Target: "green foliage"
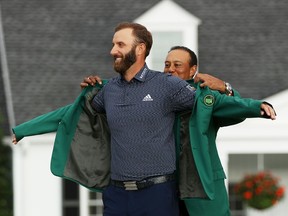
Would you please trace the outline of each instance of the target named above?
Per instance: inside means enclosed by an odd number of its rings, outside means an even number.
[[[246,175],[235,187],[235,192],[240,195],[243,201],[247,203],[251,207],[260,210],[266,209],[271,207],[278,203],[284,196],[284,187],[278,185],[278,178],[274,177],[270,172],[263,172],[265,171],[254,174]]]
[[[5,146],[3,143],[3,133],[0,127],[0,216],[12,216],[13,214],[13,203],[12,182],[12,156],[11,149],[9,146]],[[1,121],[1,115],[0,117],[0,123]]]

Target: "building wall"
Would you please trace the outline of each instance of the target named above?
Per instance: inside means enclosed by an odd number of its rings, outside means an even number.
[[[288,132],[287,118],[288,108],[288,90],[286,90],[265,99],[265,100],[273,105],[277,114],[276,120],[272,121],[268,119],[247,119],[240,124],[220,129],[217,140],[220,157],[223,165],[228,177],[228,182],[237,182],[248,173],[252,173],[263,170],[269,170],[276,176],[280,178],[280,184],[284,185],[287,189],[288,179],[288,167],[287,163],[288,151]],[[284,216],[287,212],[288,200],[286,196],[279,204],[272,208],[267,210],[264,215],[275,215]],[[258,216],[258,211],[249,211],[247,216]],[[264,158],[260,157],[264,154]]]
[[[14,216],[39,216],[37,215],[46,216],[62,216],[62,198],[61,179],[53,176],[50,170],[50,161],[54,139],[55,135],[48,134],[46,135],[28,137],[19,142],[17,146],[13,146],[13,166],[14,200]]]

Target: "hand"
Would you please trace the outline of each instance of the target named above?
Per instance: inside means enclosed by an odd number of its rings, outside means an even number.
[[[14,133],[12,136],[12,143],[16,145],[18,142]]]
[[[266,103],[262,103],[261,106],[261,113],[262,117],[264,115],[268,116],[271,120],[275,120],[276,118],[276,113],[274,109],[270,105]]]
[[[81,83],[80,84],[81,89],[83,89],[89,85],[93,86],[98,82],[100,84],[102,84],[102,82],[101,78],[95,75],[96,76],[91,76],[85,77]]]
[[[204,87],[206,86],[213,90],[215,90],[219,91],[223,93],[225,93],[225,85],[224,81],[212,76],[208,74],[198,73],[194,79],[194,83],[203,82],[200,85],[200,87]]]

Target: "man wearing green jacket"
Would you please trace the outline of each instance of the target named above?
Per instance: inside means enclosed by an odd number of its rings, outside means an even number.
[[[197,89],[196,104],[192,111],[180,113],[177,115],[175,124],[176,142],[179,157],[178,158],[179,174],[180,196],[184,201],[185,205],[180,205],[180,209],[181,215],[188,215],[215,216],[226,216],[230,215],[228,198],[226,188],[224,183],[225,175],[217,150],[216,143],[217,132],[220,127],[233,124],[241,121],[241,117],[231,113],[235,112],[228,106],[223,107],[221,101],[226,99],[230,96],[235,96],[228,98],[236,101],[240,100],[239,95],[235,90],[233,91],[230,84],[206,75],[199,74],[195,79],[202,80],[204,75],[206,81],[198,85],[194,84],[192,77],[195,77],[197,69],[197,58],[194,52],[186,47],[176,46],[170,49],[166,58],[164,72],[168,72],[174,75],[186,80]],[[202,88],[210,82],[210,86],[217,89],[227,96],[211,91],[206,88]],[[229,116],[227,119],[223,114]]]
[[[215,139],[220,126],[225,126],[225,118],[217,118],[217,112],[224,112],[223,108],[219,109],[217,104],[219,101],[219,94],[211,94],[204,88],[198,87],[199,90],[197,96],[195,110],[192,112],[179,113],[176,118],[175,129],[176,127],[176,143],[179,157],[178,166],[182,167],[186,165],[186,169],[181,169],[179,175],[180,189],[180,215],[201,215],[205,216],[220,215],[220,216],[229,215],[229,205],[227,193],[224,182],[225,176],[217,151]],[[177,46],[171,48],[166,58],[164,72],[170,73],[183,79],[188,80],[192,86],[197,87],[194,83],[191,77],[196,77],[197,81],[201,78],[202,74],[196,76],[197,66],[197,58],[194,52],[186,47]],[[230,84],[226,83],[221,80],[213,79],[214,83],[214,87],[218,87],[219,92],[227,94],[227,97],[239,94],[235,91],[233,92]],[[198,121],[206,122],[203,127],[197,128],[193,126]],[[197,137],[202,137],[201,133],[206,134],[204,140],[203,138],[200,143]],[[186,193],[185,187],[192,188],[191,194]],[[196,110],[203,110],[203,104],[207,110],[205,113]],[[207,81],[200,84],[204,87]],[[241,118],[234,123],[240,122]],[[229,124],[231,123],[229,118]],[[181,130],[178,128],[184,128]]]

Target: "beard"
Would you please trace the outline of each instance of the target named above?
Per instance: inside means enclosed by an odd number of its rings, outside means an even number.
[[[132,48],[127,54],[119,56],[114,56],[114,60],[115,59],[119,57],[123,58],[119,61],[114,61],[114,70],[122,75],[136,62],[136,56],[135,52],[136,50],[136,46],[133,46]]]

